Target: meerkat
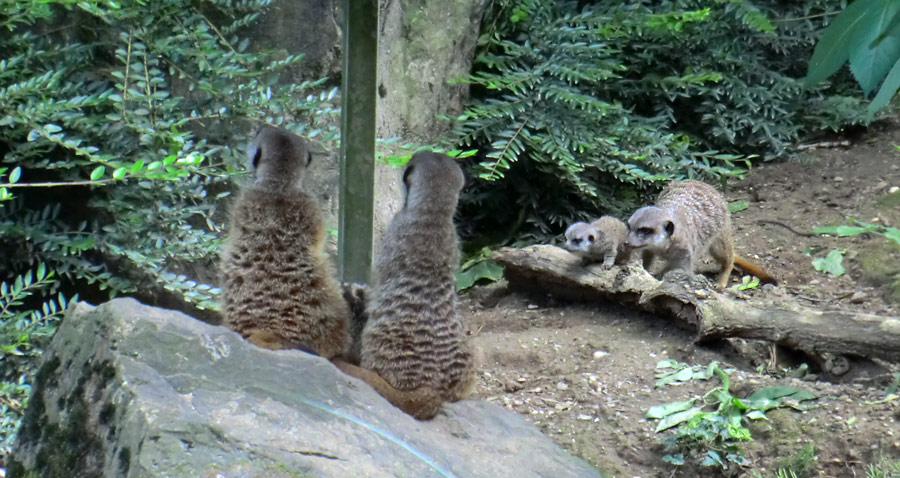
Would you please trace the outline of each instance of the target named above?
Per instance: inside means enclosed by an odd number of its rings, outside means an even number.
[[[474,384],[473,350],[458,315],[454,272],[459,262],[458,240],[453,219],[464,178],[460,167],[448,156],[429,152],[416,153],[404,170],[405,202],[386,230],[382,248],[375,265],[375,280],[367,310],[368,319],[362,332],[359,368],[337,361],[336,365],[349,374],[365,380],[394,405],[418,419],[431,419],[445,402],[456,401],[468,395]]]
[[[326,358],[344,354],[350,342],[348,327],[350,312],[324,249],[325,232],[317,202],[301,189],[301,182],[311,161],[311,155],[305,142],[299,137],[285,130],[272,127],[262,127],[248,147],[248,157],[253,175],[251,183],[242,188],[231,210],[229,230],[221,265],[223,279],[224,315],[226,325],[254,344],[271,349],[302,348]]]
[[[625,258],[624,247],[627,226],[622,221],[610,216],[603,216],[591,223],[579,222],[572,224],[565,232],[566,241],[563,248],[580,256],[585,264],[602,262],[603,267],[609,267],[615,264],[622,264]]]
[[[727,285],[732,269],[736,265],[748,273],[757,276],[764,282],[776,283],[775,279],[761,268],[734,253],[734,240],[730,214],[724,197],[712,187],[699,181],[671,182],[660,194],[655,205],[643,207],[634,212],[629,219],[625,245],[629,252],[641,252],[645,269],[657,258],[666,261],[661,275],[678,268],[693,274],[696,260],[707,251],[720,266],[717,286],[720,290]]]

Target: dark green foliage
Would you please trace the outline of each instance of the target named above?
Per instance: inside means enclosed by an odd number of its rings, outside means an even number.
[[[30,377],[34,374],[41,352],[41,347],[51,336],[67,305],[67,299],[60,293],[54,298],[50,298],[32,309],[24,305],[35,297],[45,294],[55,281],[55,275],[41,263],[34,272],[30,271],[10,282],[0,282],[0,457],[10,453],[23,412],[28,406],[31,390]],[[39,381],[47,381],[47,373],[38,377]]]
[[[0,255],[0,270],[21,271],[42,260],[67,283],[92,284],[112,295],[141,291],[156,283],[201,308],[214,308],[217,290],[190,277],[191,263],[208,264],[217,256],[221,229],[216,217],[217,200],[228,193],[231,178],[243,162],[240,146],[260,123],[290,124],[301,134],[315,136],[323,117],[331,111],[329,94],[305,97],[324,80],[277,86],[278,73],[301,58],[250,51],[239,33],[269,2],[262,0],[248,2],[179,0],[168,2],[40,2],[13,2],[19,15],[0,17],[0,27],[7,31],[0,39],[0,197],[19,196],[0,210],[0,248],[18,253]]]
[[[244,168],[243,145],[261,123],[284,125],[303,135],[328,143],[335,139],[331,103],[336,90],[324,91],[325,79],[280,85],[278,75],[302,59],[277,51],[252,51],[241,29],[255,20],[270,1],[176,0],[163,2],[129,1],[9,0],[0,10],[0,283],[0,370],[0,467],[4,463],[28,395],[39,350],[55,328],[71,292],[94,303],[124,293],[152,300],[164,296],[191,309],[216,309],[217,288],[211,285],[222,234],[220,202],[233,188],[233,178]]]
[[[847,81],[832,89],[804,90],[800,81],[818,29],[839,1],[783,2],[694,0],[651,2],[575,2],[543,0],[495,0],[486,13],[473,73],[464,80],[472,84],[473,102],[455,121],[454,140],[482,152],[468,161],[469,171],[477,178],[461,205],[468,237],[479,236],[488,243],[545,241],[570,223],[609,213],[624,216],[643,196],[672,179],[694,177],[709,180],[737,173],[742,160],[779,156],[810,127],[835,129],[858,120],[859,99],[836,94],[849,89]]]
[[[850,70],[863,92],[868,95],[881,85],[866,112],[868,118],[873,117],[876,112],[887,104],[900,87],[900,3],[890,0],[857,0],[846,7],[823,32],[810,60],[807,82],[813,85],[820,82],[837,71],[844,63],[849,62]]]

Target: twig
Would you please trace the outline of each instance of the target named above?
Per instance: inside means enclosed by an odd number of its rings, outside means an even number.
[[[108,179],[94,180],[82,181],[60,182],[27,183],[14,183],[4,184],[0,183],[0,188],[34,187],[62,187],[73,186],[96,185],[119,181],[119,180],[110,178]]]
[[[781,226],[787,229],[791,232],[797,235],[804,237],[818,237],[817,234],[798,231],[791,226],[785,223],[775,220],[771,220],[761,219],[756,222],[759,224],[772,224]]]
[[[833,12],[828,12],[801,17],[797,17],[780,19],[774,19],[773,22],[780,22],[797,21],[802,20],[813,19],[827,16],[836,15],[840,13],[838,10]]]
[[[848,140],[842,140],[838,141],[824,141],[813,143],[804,144],[798,145],[794,148],[799,151],[815,149],[820,148],[827,148],[846,147],[851,145],[851,142]]]
[[[130,70],[130,62],[132,47],[133,30],[129,30],[127,50],[125,64],[126,67],[124,75],[124,82],[122,90],[122,116],[123,120],[127,121],[126,112],[126,105],[128,90],[128,85]]]

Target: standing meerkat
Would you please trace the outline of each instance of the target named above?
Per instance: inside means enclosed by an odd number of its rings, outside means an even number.
[[[702,182],[690,180],[670,183],[661,192],[655,205],[643,207],[634,212],[628,221],[628,230],[626,238],[626,247],[629,251],[641,251],[645,269],[658,257],[666,262],[661,275],[677,268],[693,273],[695,269],[695,262],[707,251],[720,266],[717,288],[724,288],[727,284],[734,265],[766,282],[776,283],[775,279],[761,268],[734,253],[734,240],[730,214],[724,197],[712,187]]]
[[[393,404],[418,419],[429,419],[438,412],[442,403],[461,399],[469,394],[474,384],[472,349],[458,315],[454,273],[459,263],[458,240],[453,218],[464,179],[460,167],[446,155],[420,151],[413,156],[402,174],[406,192],[404,206],[394,217],[386,230],[382,248],[375,265],[375,279],[368,308],[368,319],[362,333],[359,368],[337,361],[336,365],[349,374],[365,380]]]
[[[624,249],[627,227],[622,221],[610,216],[603,216],[590,223],[578,222],[571,225],[565,232],[566,241],[563,247],[581,257],[584,263],[591,263],[602,262],[603,267],[609,267],[615,264],[622,264],[626,256]]]
[[[325,233],[317,202],[301,189],[301,182],[312,157],[302,138],[282,129],[262,127],[248,147],[248,156],[253,174],[251,183],[242,189],[231,210],[229,230],[221,265],[224,285],[223,290],[225,324],[253,343],[269,349],[306,348],[327,359],[345,353],[350,341],[348,327],[350,312],[335,278],[333,269],[324,251]]]

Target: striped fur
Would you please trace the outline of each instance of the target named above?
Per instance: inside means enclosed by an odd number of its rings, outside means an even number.
[[[467,396],[474,382],[472,350],[458,315],[454,273],[459,261],[458,241],[453,220],[459,193],[464,180],[460,169],[450,157],[427,152],[415,154],[404,174],[407,191],[406,203],[389,224],[375,268],[375,283],[368,309],[369,318],[362,335],[361,366],[375,372],[397,390],[408,391],[424,388],[434,389],[443,401],[454,401]]]
[[[350,312],[335,278],[334,271],[324,251],[324,229],[317,202],[299,188],[309,158],[305,143],[298,137],[284,130],[264,127],[251,145],[249,152],[255,175],[253,182],[241,191],[231,211],[230,228],[221,263],[223,288],[225,323],[250,341],[267,348],[302,348],[328,358],[346,353],[350,340],[348,326]]]

